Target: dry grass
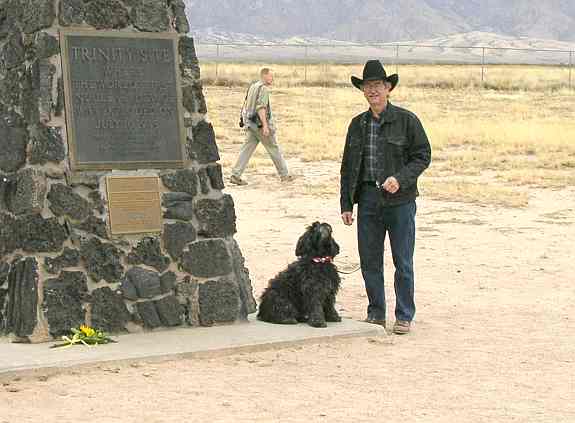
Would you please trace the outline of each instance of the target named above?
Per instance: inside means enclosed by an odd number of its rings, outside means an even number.
[[[461,179],[447,180],[435,180],[428,178],[422,178],[420,185],[422,194],[426,196],[440,200],[469,203],[477,203],[485,205],[497,205],[507,207],[523,207],[528,205],[528,197],[527,193],[515,190],[513,188],[504,186],[494,183],[481,183],[466,181]]]
[[[568,186],[575,186],[575,171],[557,171],[546,169],[536,169],[533,171],[528,173],[520,170],[518,171],[514,171],[502,172],[497,174],[498,179],[510,184],[527,186],[539,188],[548,188],[559,189]]]
[[[389,73],[399,73],[402,86],[415,88],[452,89],[478,88],[482,86],[491,90],[504,91],[556,91],[567,87],[569,82],[569,67],[563,66],[486,65],[483,70],[480,65],[394,65],[386,66]],[[207,62],[202,64],[202,78],[207,85],[226,86],[246,86],[250,80],[256,79],[260,68],[266,66],[272,67],[276,76],[276,87],[284,87],[319,86],[324,87],[348,87],[350,75],[361,75],[363,64],[336,64],[330,63],[308,64],[269,64],[219,63]]]
[[[400,85],[392,94],[392,102],[414,111],[424,123],[433,148],[433,164],[426,174],[431,180],[436,177],[469,178],[444,185],[426,184],[425,193],[434,197],[515,206],[525,205],[528,199],[523,193],[514,191],[513,185],[530,185],[560,187],[575,184],[575,91],[557,88],[558,75],[565,69],[543,67],[499,66],[490,71],[494,79],[496,70],[503,82],[495,89],[479,89],[467,76],[478,72],[474,66],[402,66]],[[272,96],[272,104],[278,125],[278,140],[287,156],[297,157],[304,161],[340,160],[348,124],[352,116],[365,110],[367,106],[362,94],[348,83],[350,74],[361,75],[361,65],[321,65],[307,68],[308,83],[315,76],[325,75],[324,85],[302,84],[301,65],[274,65],[275,81]],[[229,76],[230,86],[210,85],[209,80],[204,83],[210,118],[214,124],[222,151],[236,152],[243,141],[243,134],[236,124],[245,89],[236,82],[250,82],[261,65],[220,64],[218,72]],[[513,184],[507,188],[489,185],[474,189],[475,179],[485,174],[494,175],[496,181]],[[271,165],[264,150],[260,148],[250,166]],[[314,196],[320,188],[310,188],[306,192]],[[211,68],[209,64],[202,67],[204,73]],[[547,89],[535,89],[546,85]]]

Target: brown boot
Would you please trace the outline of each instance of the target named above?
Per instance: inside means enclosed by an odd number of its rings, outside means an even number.
[[[410,323],[409,321],[401,320],[396,320],[396,321],[393,328],[393,333],[396,334],[400,335],[407,334],[410,332]]]

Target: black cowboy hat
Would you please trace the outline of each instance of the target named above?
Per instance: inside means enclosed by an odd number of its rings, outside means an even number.
[[[386,72],[383,66],[379,60],[370,60],[366,62],[363,71],[363,79],[360,79],[354,76],[351,76],[351,81],[353,85],[357,88],[361,90],[362,86],[365,81],[376,80],[381,80],[389,82],[391,85],[390,92],[394,89],[398,82],[399,76],[395,74],[387,76]]]

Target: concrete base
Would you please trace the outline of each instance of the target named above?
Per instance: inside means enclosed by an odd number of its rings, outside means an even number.
[[[290,325],[275,325],[258,321],[251,317],[249,322],[239,324],[206,328],[182,328],[136,334],[121,335],[114,338],[117,343],[89,347],[81,345],[64,348],[50,349],[53,343],[37,344],[28,344],[0,343],[0,378],[37,372],[52,373],[69,367],[92,365],[107,362],[154,361],[180,358],[201,357],[286,347],[304,343],[317,343],[345,337],[370,336],[386,336],[386,332],[381,326],[345,319],[340,323],[330,323],[327,328],[312,328],[306,324]]]

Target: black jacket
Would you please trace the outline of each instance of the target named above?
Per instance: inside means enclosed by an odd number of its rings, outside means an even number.
[[[420,174],[429,166],[431,159],[431,147],[425,132],[420,121],[414,113],[389,103],[383,113],[384,125],[380,139],[383,143],[383,148],[378,149],[377,165],[380,170],[378,181],[382,184],[388,176],[394,176],[401,186],[395,194],[382,190],[382,201],[384,206],[393,206],[413,200],[418,195],[417,180]],[[340,197],[341,213],[353,210],[353,204],[357,203],[361,181],[362,160],[364,144],[371,112],[369,110],[354,117],[351,122],[348,129],[341,166]]]

